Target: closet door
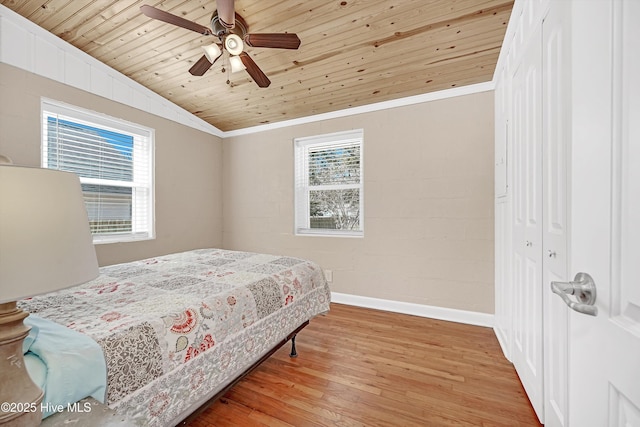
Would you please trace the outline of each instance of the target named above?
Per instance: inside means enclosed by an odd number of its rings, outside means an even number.
[[[569,418],[571,427],[640,426],[640,147],[640,25],[640,3],[636,0],[615,0],[590,2],[572,1],[573,85],[572,138],[571,273],[584,272],[592,276],[596,289],[595,305],[598,311],[596,317],[569,311],[569,385]]]
[[[495,93],[495,137],[496,141],[495,156],[495,240],[495,301],[494,330],[504,353],[508,360],[511,360],[512,299],[511,260],[511,220],[512,216],[511,189],[509,189],[508,167],[510,163],[507,159],[510,153],[507,148],[509,143],[508,110],[510,106],[510,80],[506,78],[506,70],[502,69],[499,75]]]
[[[570,2],[554,2],[543,22],[543,190],[543,254],[544,362],[545,426],[550,427],[567,426],[568,402],[568,314],[567,307],[559,297],[552,293],[549,284],[553,281],[568,281],[568,227],[567,223],[569,162],[568,157],[571,138],[571,121],[570,107],[571,97],[570,60]]]
[[[513,331],[512,360],[530,400],[539,418],[543,419],[543,360],[542,253],[542,116],[542,81],[541,77],[542,49],[542,36],[540,26],[529,40],[521,61],[515,69],[512,81],[512,113],[512,137],[514,154],[513,223]]]

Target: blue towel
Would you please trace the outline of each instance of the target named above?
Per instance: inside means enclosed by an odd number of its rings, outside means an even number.
[[[92,339],[88,336],[70,329],[51,321],[31,314],[23,321],[27,325],[33,327],[37,330],[36,338],[31,344],[27,353],[38,357],[46,367],[46,379],[44,383],[44,396],[42,405],[44,418],[52,414],[47,408],[55,408],[62,404],[66,410],[67,404],[73,403],[90,396],[103,403],[105,403],[107,371],[105,359],[101,347]],[[42,376],[35,372],[29,373],[33,376]]]

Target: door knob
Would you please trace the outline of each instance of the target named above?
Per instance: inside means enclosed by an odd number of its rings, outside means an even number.
[[[577,273],[573,281],[569,282],[565,282],[551,281],[551,288],[554,293],[560,296],[569,307],[575,311],[592,316],[597,316],[597,307],[593,305],[596,300],[596,289],[595,284],[591,276],[586,273]],[[568,295],[573,295],[579,300],[577,302],[570,299]]]

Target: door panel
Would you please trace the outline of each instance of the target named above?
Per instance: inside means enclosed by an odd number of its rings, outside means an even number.
[[[513,295],[511,287],[511,276],[508,272],[512,271],[511,258],[509,251],[511,244],[510,226],[508,227],[510,220],[510,211],[511,202],[502,200],[495,204],[496,227],[495,230],[495,303],[494,330],[504,353],[508,360],[511,360],[512,332]]]
[[[608,425],[612,427],[619,427],[640,426],[640,409],[622,394],[612,386],[609,393],[611,397],[610,406],[610,420]]]
[[[542,209],[541,205],[542,171],[541,161],[542,143],[541,114],[541,31],[539,30],[528,45],[520,63],[513,76],[513,113],[511,129],[512,133],[514,172],[513,202],[514,216],[512,248],[513,246],[514,278],[513,289],[516,306],[513,315],[513,338],[512,359],[522,383],[539,418],[543,416],[542,300]]]
[[[640,4],[635,0],[614,1],[612,5],[613,31],[613,73],[612,80],[613,142],[613,175],[612,192],[613,206],[612,229],[612,266],[610,300],[611,307],[610,320],[606,322],[606,335],[613,350],[609,362],[613,364],[609,378],[611,413],[618,417],[609,421],[618,424],[626,419],[629,425],[640,425],[640,262],[640,154],[640,60],[638,53],[640,49]]]
[[[568,314],[566,305],[557,297],[547,296],[545,310],[548,314],[545,318],[545,337],[545,422],[546,427],[566,426],[568,411],[568,380],[567,376],[568,366]],[[566,281],[565,276],[561,277],[550,272],[546,277],[548,281]]]
[[[568,2],[558,2],[553,4],[543,22],[543,56],[542,60],[543,112],[542,124],[543,134],[543,274],[544,336],[544,362],[545,426],[550,427],[567,426],[568,404],[568,317],[567,308],[560,298],[551,292],[548,284],[553,281],[567,282],[568,245],[567,206],[568,202],[567,185],[569,169],[568,152],[571,139],[570,126],[570,46],[568,36],[570,18]]]
[[[640,178],[640,122],[640,73],[640,60],[638,53],[640,46],[640,33],[637,22],[630,19],[640,19],[640,5],[635,1],[626,0],[620,5],[616,3],[614,20],[620,21],[614,33],[614,153],[618,156],[616,166],[618,170],[617,179],[614,183],[614,194],[620,194],[618,205],[618,215],[613,219],[620,223],[617,232],[619,240],[618,254],[614,253],[619,260],[619,265],[614,269],[612,314],[625,327],[640,333],[640,265],[637,247],[640,237]],[[619,278],[614,274],[619,269]]]

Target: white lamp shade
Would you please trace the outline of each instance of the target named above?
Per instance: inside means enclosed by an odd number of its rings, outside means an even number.
[[[216,44],[215,43],[211,45],[203,46],[202,48],[207,59],[210,63],[213,63],[220,55],[222,53],[220,47]]]
[[[230,55],[239,55],[243,50],[243,41],[237,34],[231,34],[226,37],[224,42],[226,50],[228,51]]]
[[[89,281],[98,276],[98,265],[79,179],[75,174],[47,169],[0,165],[0,303],[15,301],[19,299],[65,288]]]
[[[233,73],[247,69],[239,56],[230,56],[229,59],[232,73]]]

